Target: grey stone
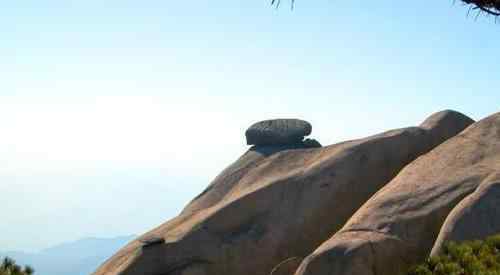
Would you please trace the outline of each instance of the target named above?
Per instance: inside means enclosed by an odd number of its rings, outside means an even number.
[[[306,139],[302,142],[305,147],[308,148],[319,148],[323,146],[315,139],[308,139],[310,138]]]
[[[299,143],[307,136],[311,134],[312,128],[311,124],[306,121],[297,119],[275,119],[273,120],[266,120],[254,124],[248,128],[245,134],[247,143],[249,145],[278,145]]]

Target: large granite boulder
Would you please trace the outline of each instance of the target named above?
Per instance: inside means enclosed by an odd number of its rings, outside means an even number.
[[[431,252],[431,256],[437,255],[441,252],[443,245],[446,241],[455,241],[457,242],[469,240],[477,240],[484,239],[489,236],[500,233],[500,173],[495,173],[484,180],[476,191],[461,201],[452,211],[447,217]],[[497,164],[498,170],[500,170],[500,160]]]
[[[458,238],[468,238],[470,233],[465,234],[463,230],[481,227],[486,224],[486,217],[465,216],[462,210],[475,204],[479,207],[471,211],[475,213],[490,215],[498,217],[497,208],[490,204],[496,200],[496,180],[491,177],[500,171],[500,112],[469,127],[464,131],[413,162],[402,170],[394,179],[366,202],[349,220],[343,228],[320,246],[304,260],[295,275],[374,275],[378,274],[391,275],[403,274],[409,266],[422,261],[428,256],[441,229],[443,236],[440,238],[449,238],[449,232],[456,232]],[[448,215],[457,204],[478,188],[481,184],[485,184],[484,190],[479,189],[476,194],[465,200],[451,216],[442,231],[441,227]],[[460,220],[471,222],[464,227],[460,226]],[[491,231],[480,229],[481,234]]]
[[[94,274],[102,275],[269,275],[272,271],[279,272],[294,267],[294,261],[286,259],[305,257],[342,226],[363,203],[388,182],[407,164],[459,132],[472,123],[470,119],[456,112],[446,111],[434,115],[420,126],[394,130],[366,138],[319,148],[301,148],[302,145],[256,146],[252,148],[214,180],[207,189],[190,203],[179,216],[150,231],[129,244],[101,266]]]
[[[273,120],[267,120],[256,123],[249,127],[245,133],[248,146],[249,145],[278,145],[299,143],[307,136],[311,134],[312,128],[311,124],[306,121],[297,119],[275,119]]]

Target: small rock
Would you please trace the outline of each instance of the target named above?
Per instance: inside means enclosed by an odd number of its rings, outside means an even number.
[[[308,139],[310,138],[303,140],[303,145],[307,148],[318,148],[322,147],[322,146],[318,141],[314,139]]]
[[[143,245],[142,246],[143,248],[152,246],[164,243],[165,242],[164,238],[158,237],[151,237],[146,239],[140,240]]]

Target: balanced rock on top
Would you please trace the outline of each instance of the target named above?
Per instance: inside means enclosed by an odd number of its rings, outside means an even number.
[[[245,134],[248,145],[266,146],[269,145],[280,145],[300,143],[303,141],[304,137],[310,135],[312,130],[312,127],[310,123],[306,121],[297,119],[276,119],[272,120],[265,120],[254,124],[248,128]]]

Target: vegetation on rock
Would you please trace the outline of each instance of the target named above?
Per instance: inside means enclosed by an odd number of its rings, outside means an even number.
[[[0,275],[29,275],[34,274],[34,270],[33,268],[29,266],[25,266],[24,268],[16,264],[14,260],[10,258],[6,257],[2,260],[2,262],[0,266]]]
[[[418,265],[410,269],[407,275],[500,275],[500,233],[484,240],[467,241],[460,243],[450,242],[445,245],[441,255],[428,258],[425,263]]]
[[[495,17],[500,16],[500,0],[461,0],[464,4],[469,6],[469,11],[474,10],[478,11],[478,15],[482,13],[495,16]],[[279,7],[281,0],[271,0],[271,5],[275,5]],[[291,0],[291,3],[292,9],[296,0]]]
[[[486,14],[490,14],[496,16],[500,16],[500,1],[496,0],[461,0],[465,3],[471,5],[471,8],[474,9],[478,10],[481,12],[485,12]]]

